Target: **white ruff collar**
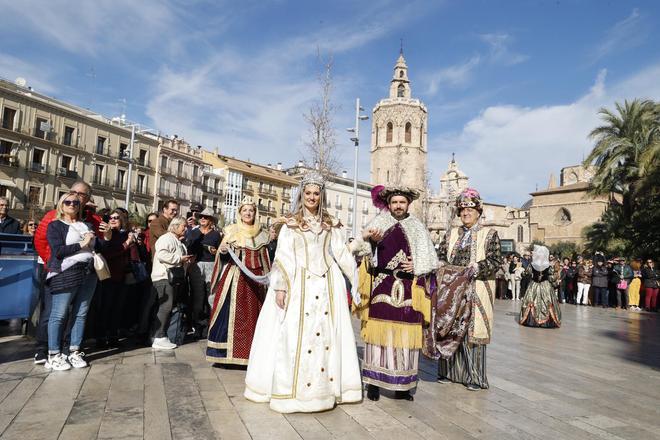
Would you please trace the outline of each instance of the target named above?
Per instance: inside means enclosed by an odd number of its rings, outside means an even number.
[[[413,261],[414,275],[421,275],[429,273],[436,269],[439,264],[435,248],[428,231],[424,225],[415,217],[411,215],[400,221],[394,218],[389,211],[383,211],[371,221],[367,228],[375,228],[382,231],[386,234],[396,223],[400,224],[408,241]]]

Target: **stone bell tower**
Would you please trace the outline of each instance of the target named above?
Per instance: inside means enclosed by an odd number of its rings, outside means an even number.
[[[394,73],[390,87],[389,97],[379,101],[373,110],[372,121],[371,152],[371,183],[386,185],[403,185],[415,188],[423,192],[428,184],[426,176],[427,164],[427,109],[421,101],[412,97],[406,62],[402,50],[394,67]],[[418,212],[420,202],[413,204],[414,211]]]

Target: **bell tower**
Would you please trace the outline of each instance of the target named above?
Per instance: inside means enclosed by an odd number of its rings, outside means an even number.
[[[371,183],[376,184],[409,186],[424,192],[428,183],[426,178],[427,162],[427,124],[428,118],[426,106],[418,99],[413,99],[408,74],[408,68],[402,50],[395,64],[393,77],[390,84],[389,97],[379,101],[373,109],[372,120],[371,153]]]

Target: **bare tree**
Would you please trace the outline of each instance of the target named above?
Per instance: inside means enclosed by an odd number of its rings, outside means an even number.
[[[308,124],[308,138],[305,144],[306,148],[305,161],[308,168],[316,168],[323,174],[337,174],[339,167],[339,161],[337,157],[337,151],[336,134],[333,125],[333,119],[336,108],[332,102],[333,80],[332,74],[333,58],[331,54],[324,58],[318,50],[317,55],[319,66],[318,78],[321,94],[320,99],[313,102],[309,110],[302,115]]]

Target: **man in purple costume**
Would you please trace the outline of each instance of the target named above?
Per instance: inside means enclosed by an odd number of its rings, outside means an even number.
[[[422,346],[422,323],[427,320],[430,312],[429,294],[426,290],[427,275],[437,268],[438,262],[434,246],[427,230],[419,220],[408,213],[410,203],[419,197],[419,193],[413,189],[405,187],[389,187],[377,186],[372,191],[373,204],[383,211],[373,219],[362,234],[363,241],[356,245],[357,252],[365,256],[360,272],[360,292],[362,301],[356,308],[362,320],[361,334],[365,344],[363,368],[363,381],[367,386],[367,397],[372,400],[379,400],[381,387],[395,392],[395,398],[413,400],[410,391],[417,385],[419,351]]]

